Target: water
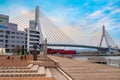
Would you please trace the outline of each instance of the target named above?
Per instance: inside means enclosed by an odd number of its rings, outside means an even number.
[[[116,60],[120,60],[120,56],[106,56],[105,59],[109,59]]]
[[[114,60],[112,59],[116,60],[120,60],[120,56],[76,56],[72,59],[81,60],[86,60],[91,57],[102,57],[100,58],[105,57],[105,59],[110,59]]]

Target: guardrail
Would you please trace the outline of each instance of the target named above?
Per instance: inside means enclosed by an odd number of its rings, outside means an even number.
[[[106,59],[107,65],[112,66],[120,67],[120,59],[115,59],[117,60],[113,59]]]
[[[90,60],[88,61],[95,63],[102,63],[106,64],[106,60],[105,57],[92,57],[87,59]]]

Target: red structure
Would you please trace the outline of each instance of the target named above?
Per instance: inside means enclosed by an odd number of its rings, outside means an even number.
[[[49,54],[57,54],[55,53],[64,54],[76,54],[76,51],[74,50],[64,50],[58,49],[60,50],[54,49],[48,49],[47,52]]]

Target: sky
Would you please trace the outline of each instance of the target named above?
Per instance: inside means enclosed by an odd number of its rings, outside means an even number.
[[[86,39],[87,40],[91,40],[90,38],[95,35],[95,33],[99,32],[102,28],[103,24],[104,25],[106,29],[111,36],[112,38],[119,47],[120,47],[120,0],[0,0],[0,14],[5,14],[10,16],[10,18],[23,14],[29,11],[34,11],[35,8],[38,4],[39,6],[41,11],[52,21],[69,36],[74,39],[77,43],[84,43]]]

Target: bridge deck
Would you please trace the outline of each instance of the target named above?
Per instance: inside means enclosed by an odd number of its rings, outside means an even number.
[[[120,68],[113,67],[101,64],[90,63],[89,61],[85,60],[75,60],[64,58],[53,56],[48,56],[58,61],[59,63],[60,68],[62,69],[74,79],[77,80],[120,80],[120,75],[119,77],[120,73]]]

